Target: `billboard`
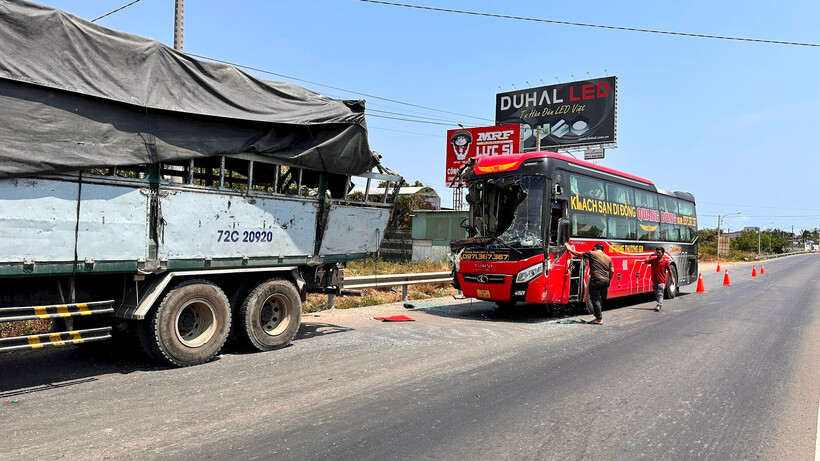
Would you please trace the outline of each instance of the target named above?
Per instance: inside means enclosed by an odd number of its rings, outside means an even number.
[[[616,138],[617,76],[579,81],[496,94],[496,111],[495,120],[497,124],[522,124],[522,150],[536,148],[536,136],[540,137],[540,146],[545,147],[557,146],[562,147],[614,143]],[[536,132],[538,125],[540,130]]]
[[[448,187],[456,187],[452,183],[455,176],[468,160],[475,157],[517,153],[521,150],[521,125],[507,125],[456,129],[447,131],[446,170],[446,183]]]

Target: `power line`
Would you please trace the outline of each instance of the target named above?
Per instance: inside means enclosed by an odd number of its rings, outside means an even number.
[[[409,131],[392,129],[379,126],[375,126],[368,123],[368,130],[376,130],[396,132],[429,137],[440,138],[443,136],[440,134],[433,134],[414,132]]]
[[[740,215],[737,217],[753,218],[799,218],[816,219],[820,219],[820,215],[747,215]],[[715,217],[724,215],[710,214],[705,214],[697,213],[701,216]]]
[[[409,119],[405,118],[388,116],[385,115],[369,114],[370,117],[374,117],[388,119],[403,121],[419,123],[436,125],[445,126],[452,126],[452,123],[445,123],[429,121]]]
[[[354,94],[407,106],[419,108],[427,110],[476,119],[489,122],[494,123],[494,120],[458,113],[442,110],[420,105],[400,101],[345,89],[333,86],[298,78],[253,67],[234,63],[191,53],[186,53],[187,55],[222,63],[231,65],[237,67],[252,70],[259,72],[306,83],[349,93]]]
[[[420,115],[413,115],[405,113],[394,112],[375,109],[370,108],[367,109],[368,115],[372,114],[373,112],[377,113],[407,117],[411,117],[420,119],[424,120],[440,122],[447,123],[454,126],[460,122],[453,120],[443,119]]]
[[[142,0],[135,0],[121,7],[109,12],[90,21],[92,23],[97,21],[98,20],[117,12],[126,8]]]
[[[778,206],[748,205],[750,204],[732,204],[712,202],[702,201],[703,202],[698,202],[698,206],[705,205],[714,205],[730,207],[752,208],[775,209],[780,210],[784,210],[805,211],[816,212],[820,211],[820,210],[812,208],[794,208]]]
[[[430,114],[421,111],[407,110],[403,112],[393,112],[384,110],[374,109],[377,107],[392,108],[393,106],[386,104],[381,104],[378,102],[368,101],[367,108],[367,115],[371,115],[373,113],[380,113],[396,115],[421,119],[432,121],[447,122],[452,126],[458,125],[460,123],[468,127],[473,125],[455,120],[439,118],[435,117]],[[341,93],[324,92],[323,94],[334,99],[339,99],[341,100],[349,98]]]
[[[383,1],[379,0],[358,0],[364,2],[385,5],[441,12],[462,14],[487,17],[556,24],[607,29],[681,36],[724,40],[741,41],[783,45],[816,47],[820,47],[820,44],[812,43],[782,41],[713,35],[679,32],[603,25],[554,20],[496,14],[470,11],[439,8]]]

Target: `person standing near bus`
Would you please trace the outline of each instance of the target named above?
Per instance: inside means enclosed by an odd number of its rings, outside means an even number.
[[[603,302],[606,298],[608,289],[610,285],[611,280],[614,275],[614,268],[611,258],[604,253],[604,247],[602,243],[595,244],[592,251],[582,252],[575,251],[568,242],[564,245],[573,257],[581,257],[587,260],[589,264],[590,270],[586,300],[587,311],[595,316],[595,319],[588,323],[602,325],[602,314]]]
[[[643,262],[651,265],[651,277],[653,289],[656,299],[655,312],[659,312],[662,308],[664,293],[667,281],[667,276],[670,265],[670,261],[664,259],[665,250],[662,248],[658,248],[653,255],[651,255]]]

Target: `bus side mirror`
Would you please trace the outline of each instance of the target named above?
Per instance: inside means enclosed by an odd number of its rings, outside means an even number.
[[[558,230],[557,234],[558,242],[559,246],[563,246],[564,244],[568,242],[569,234],[569,220],[564,218],[560,218],[558,222]]]

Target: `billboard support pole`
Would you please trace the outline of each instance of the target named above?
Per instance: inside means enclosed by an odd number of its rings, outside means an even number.
[[[541,129],[541,125],[536,125],[535,129],[536,143],[536,152],[541,151],[541,135],[540,137]]]

